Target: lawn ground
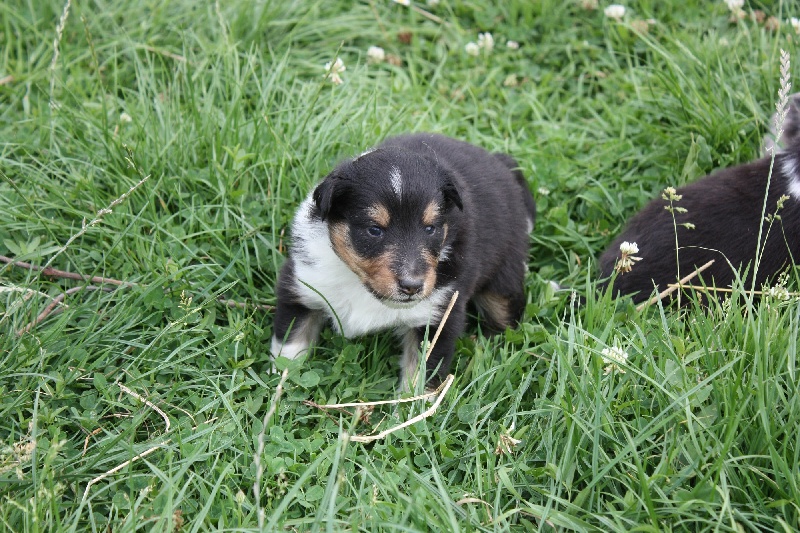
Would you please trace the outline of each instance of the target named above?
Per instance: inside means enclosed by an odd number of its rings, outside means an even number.
[[[754,299],[735,287],[732,303],[676,310],[658,303],[640,312],[629,302],[596,292],[596,258],[634,212],[664,189],[760,156],[780,86],[780,49],[792,54],[791,81],[796,80],[798,35],[788,20],[800,12],[796,2],[745,2],[745,18],[733,20],[725,1],[646,0],[628,3],[619,22],[586,0],[393,2],[388,0],[95,2],[6,0],[0,11],[0,255],[34,265],[125,282],[118,285],[48,275],[40,270],[0,264],[0,531],[42,531],[792,531],[800,529],[800,404],[797,351],[800,310],[797,300]],[[275,278],[287,250],[289,221],[297,204],[339,159],[359,153],[387,136],[408,131],[436,131],[516,156],[538,201],[539,215],[530,253],[526,318],[519,329],[487,337],[476,319],[457,347],[454,382],[432,416],[370,444],[348,438],[387,429],[428,409],[426,401],[376,407],[372,412],[323,410],[317,404],[396,399],[397,344],[390,334],[344,340],[328,330],[312,355],[271,373],[267,354]],[[346,67],[336,85],[324,66],[338,57]],[[575,289],[586,305],[573,305],[572,291],[553,292],[550,279]],[[602,355],[612,349],[628,358],[613,368]],[[385,49],[383,61],[368,59],[370,45]],[[796,273],[787,288],[798,290]]]

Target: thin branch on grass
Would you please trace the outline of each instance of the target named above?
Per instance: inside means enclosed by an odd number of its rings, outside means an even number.
[[[440,393],[444,386],[444,382],[436,389],[413,397],[369,402],[357,402],[334,404],[327,404],[323,405],[313,404],[320,409],[328,409],[341,410],[350,407],[371,407],[383,405],[396,405],[402,403],[406,403],[429,398],[435,396]]]
[[[86,453],[88,449],[89,441],[91,437],[101,432],[102,431],[102,427],[98,427],[92,431],[86,436],[83,449],[82,456],[83,457]]]
[[[425,362],[427,363],[428,360],[443,328],[444,325],[448,319],[454,305],[459,295],[459,291],[455,291],[452,296],[447,308],[443,316],[425,355]]]
[[[120,287],[141,287],[142,285],[134,282],[130,282],[99,276],[92,276],[56,269],[48,266],[44,267],[21,261],[17,261],[12,258],[0,255],[0,262],[16,267],[39,272],[43,275],[51,278],[81,281],[87,281],[93,283],[114,285]],[[49,316],[61,312],[64,308],[55,308],[68,296],[82,290],[100,290],[111,293],[111,288],[89,285],[69,289],[64,293],[54,298],[35,320],[17,331],[17,337],[27,333]],[[250,307],[266,311],[272,311],[275,307],[265,304],[251,304],[228,299],[220,295],[216,300],[227,307],[232,308],[246,309]]]
[[[142,402],[155,411],[164,419],[165,423],[165,429],[164,433],[168,433],[171,425],[169,418],[164,411],[163,411],[157,406],[148,400],[129,388],[120,383],[115,384],[124,392],[132,396]]]
[[[358,402],[337,404],[317,405],[320,409],[334,409],[341,410],[347,407],[354,407],[358,409],[369,408],[380,405],[397,404],[438,396],[430,408],[416,416],[404,422],[373,435],[357,435],[350,437],[350,441],[366,443],[381,439],[388,435],[411,425],[432,415],[437,409],[455,379],[453,374],[449,374],[436,390],[409,398],[369,402]],[[457,290],[452,296],[450,302],[434,335],[425,357],[426,363],[432,351],[459,295]]]
[[[343,407],[333,406],[335,407],[329,407],[323,406],[311,400],[304,400],[302,403],[307,406],[319,409],[323,409],[323,413],[334,422],[338,423],[338,419],[328,413],[327,409],[338,411],[343,413],[349,417],[358,416],[359,421],[363,423],[369,423],[369,417],[373,409],[369,406],[365,409],[357,408],[355,412],[349,411]]]
[[[263,466],[261,462],[261,456],[264,452],[266,429],[268,424],[277,409],[278,402],[282,393],[284,384],[288,376],[288,367],[282,371],[280,380],[276,388],[270,407],[264,417],[262,425],[262,429],[258,436],[257,445],[257,449],[254,455],[254,462],[256,466],[256,478],[253,485],[253,491],[256,504],[259,526],[259,530],[263,531],[264,527],[265,513],[260,503],[260,486],[263,473]]]
[[[678,284],[670,284],[667,289],[656,295],[647,301],[640,304],[636,307],[636,311],[641,311],[646,307],[665,298],[699,274],[711,266],[715,260],[711,260],[706,263],[678,281]]]
[[[167,439],[161,443],[150,448],[138,454],[132,458],[94,478],[88,482],[83,495],[83,502],[87,499],[91,487],[98,482],[110,476],[136,461],[145,457],[169,443],[171,439]],[[170,422],[168,416],[154,404],[140,395],[120,383],[116,383],[120,390],[132,396],[141,401],[146,405],[161,415],[165,422],[166,427],[164,433],[168,432],[170,428]]]
[[[82,281],[86,281],[97,284],[108,284],[120,286],[138,286],[138,284],[133,282],[127,282],[105,277],[95,276],[89,276],[82,274],[65,271],[49,267],[42,267],[21,261],[17,261],[12,258],[0,255],[0,262],[12,265],[16,267],[39,272],[48,277],[63,279],[68,279]]]
[[[25,326],[19,329],[15,334],[19,337],[29,332],[49,316],[57,314],[64,310],[67,304],[62,304],[66,297],[83,290],[93,291],[98,290],[110,292],[114,289],[98,286],[89,285],[85,286],[73,287],[53,298],[47,306],[35,319]]]
[[[679,284],[668,284],[668,287],[671,287],[687,289],[692,289],[698,291],[710,293],[730,293],[734,292],[734,289],[728,288],[708,287],[699,285],[683,284]],[[769,294],[769,291],[755,290],[744,290],[740,292],[743,294],[761,296]],[[788,292],[784,293],[787,297],[800,297],[800,292]]]
[[[455,502],[455,504],[460,506],[469,503],[480,503],[484,504],[486,508],[490,515],[491,515],[493,511],[493,507],[487,502],[479,498],[466,496],[465,497]]]
[[[246,309],[250,307],[266,311],[273,311],[275,307],[270,305],[264,304],[259,304],[243,302],[240,302],[220,296],[217,300],[220,303],[230,308]]]
[[[169,438],[161,444],[150,448],[143,452],[126,461],[114,468],[90,480],[87,485],[83,496],[83,500],[86,500],[91,486],[100,481],[112,475],[132,463],[147,456],[169,442]]]
[[[415,5],[411,5],[411,9],[415,11],[424,17],[438,24],[447,26],[449,24],[441,18]]]
[[[430,408],[416,416],[396,426],[389,428],[377,434],[366,436],[354,435],[349,440],[356,442],[367,443],[381,439],[392,433],[409,426],[430,416],[435,413],[450,387],[454,379],[454,374],[448,374],[442,385],[435,391],[439,394],[436,400]]]
[[[154,53],[159,54],[183,63],[187,62],[186,57],[170,52],[166,50],[159,49],[149,45],[139,45],[139,47],[147,51]]]

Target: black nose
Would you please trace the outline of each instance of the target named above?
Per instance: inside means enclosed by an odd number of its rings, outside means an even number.
[[[422,289],[424,282],[423,278],[403,278],[399,280],[398,285],[401,292],[407,295],[413,295],[417,293]]]

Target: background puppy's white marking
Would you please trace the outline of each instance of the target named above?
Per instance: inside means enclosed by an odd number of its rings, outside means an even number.
[[[800,200],[800,175],[798,175],[798,169],[797,160],[788,154],[781,160],[781,167],[788,181],[787,190],[788,193],[797,200]]]
[[[796,176],[789,182],[788,190],[789,194],[793,196],[796,200],[800,200],[800,179]]]
[[[375,151],[375,148],[371,148],[363,152],[358,156],[353,160],[356,161],[357,161],[363,157]]]
[[[392,188],[397,196],[401,198],[402,190],[402,176],[399,168],[393,165],[391,168],[390,173],[391,184]]]

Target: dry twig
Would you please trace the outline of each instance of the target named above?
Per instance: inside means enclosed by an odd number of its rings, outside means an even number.
[[[143,458],[161,448],[171,441],[168,439],[163,442],[150,448],[128,460],[96,477],[88,482],[83,495],[83,500],[87,499],[91,487],[98,482],[110,476],[136,461]],[[138,399],[161,415],[165,422],[166,427],[164,433],[168,433],[170,426],[170,422],[168,416],[154,404],[120,383],[116,383],[122,391]],[[90,436],[94,434],[94,431]]]
[[[102,431],[102,427],[98,427],[92,431],[86,436],[83,449],[82,456],[83,457],[86,453],[88,449],[89,441],[91,437],[101,432]]]
[[[89,290],[87,291],[99,290],[109,292],[113,289],[90,285],[86,286],[74,287],[55,297],[48,305],[32,322],[21,328],[16,332],[17,336],[21,336],[27,333],[35,327],[51,314],[58,314],[66,307],[66,303],[62,307],[58,307],[67,297],[82,290]]]
[[[454,305],[459,295],[459,291],[455,291],[452,296],[447,308],[443,316],[425,355],[425,361],[427,362],[443,328],[444,325],[448,319]]]
[[[170,426],[171,424],[168,416],[157,406],[145,398],[120,383],[116,383],[119,388],[124,392],[132,396],[142,402],[155,411],[164,419],[165,423],[165,433],[169,432]]]
[[[12,258],[0,255],[0,263],[8,264],[15,267],[38,272],[48,277],[59,279],[67,279],[79,281],[86,281],[92,283],[113,285],[119,287],[141,287],[142,285],[134,282],[130,282],[99,276],[92,276],[56,269],[48,266],[44,267],[21,261],[17,261]],[[110,293],[113,289],[92,285],[70,288],[64,293],[55,297],[41,313],[33,321],[17,331],[17,337],[29,332],[50,315],[59,313],[63,308],[56,309],[64,300],[68,296],[82,290],[101,290]],[[275,307],[264,304],[251,304],[228,299],[220,295],[216,300],[227,307],[232,308],[246,309],[250,307],[266,311],[272,311]]]
[[[119,280],[97,276],[89,276],[82,274],[65,271],[49,267],[43,267],[20,261],[17,261],[12,258],[0,255],[0,262],[12,265],[16,267],[39,272],[46,276],[61,279],[68,279],[82,281],[86,281],[97,284],[109,284],[119,286],[138,286],[137,283],[121,281]]]
[[[359,435],[351,436],[350,441],[366,443],[381,439],[388,435],[411,425],[432,415],[437,409],[455,379],[453,374],[449,374],[436,390],[409,398],[369,402],[357,402],[336,404],[316,405],[322,409],[333,409],[342,410],[348,407],[354,407],[358,409],[372,408],[379,405],[397,404],[424,399],[434,396],[438,396],[430,408],[416,416],[400,424],[373,435]],[[456,291],[453,295],[427,351],[425,359],[426,362],[439,337],[441,331],[448,318],[457,298],[459,293]]]
[[[707,287],[701,285],[681,284],[674,283],[676,284],[668,284],[668,287],[673,287],[677,288],[690,289],[703,292],[712,293],[724,293],[729,294],[735,290],[730,288]],[[757,290],[742,290],[742,294],[761,296],[769,294],[769,291]],[[791,297],[796,297],[800,296],[800,292],[785,292],[786,296]]]
[[[132,463],[140,459],[145,457],[160,448],[165,444],[169,442],[169,439],[161,444],[150,448],[142,453],[138,454],[131,459],[126,461],[114,468],[94,478],[88,482],[83,497],[84,501],[87,497],[91,486],[105,478],[110,476]]]
[[[377,434],[366,436],[357,435],[350,437],[350,441],[366,443],[381,439],[388,435],[411,425],[432,415],[437,410],[439,405],[452,384],[454,378],[454,374],[448,374],[445,380],[435,392],[438,396],[436,400],[429,409],[410,419],[396,426],[387,429]]]
[[[280,381],[277,386],[270,406],[264,417],[262,425],[262,429],[258,436],[257,443],[257,449],[254,455],[254,462],[256,466],[256,479],[253,485],[253,491],[257,509],[257,515],[259,526],[259,530],[264,531],[265,512],[261,506],[260,489],[260,485],[263,474],[263,466],[261,462],[261,457],[264,451],[266,431],[267,425],[277,409],[278,402],[282,393],[285,382],[288,377],[288,367],[282,372]]]
[[[684,286],[686,283],[711,266],[715,260],[711,260],[706,263],[683,278],[679,280],[677,284],[670,284],[667,289],[654,296],[649,300],[640,304],[636,308],[637,311],[641,311],[646,307],[664,298],[674,292],[680,287]]]

